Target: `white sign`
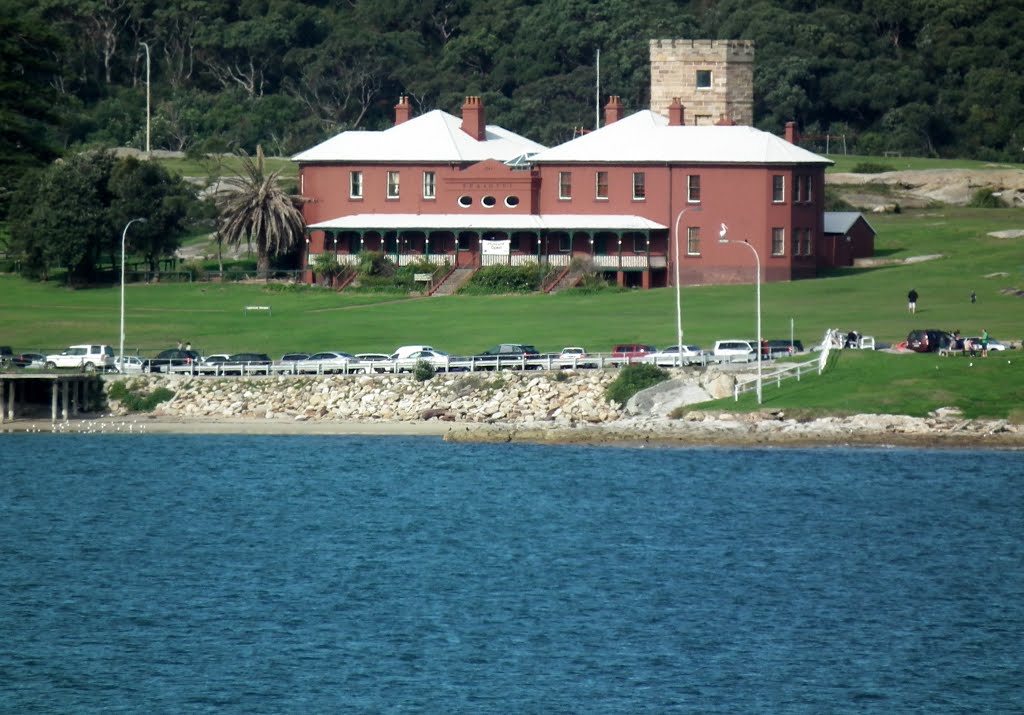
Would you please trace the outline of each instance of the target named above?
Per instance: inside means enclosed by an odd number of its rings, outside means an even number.
[[[510,240],[507,239],[503,240],[481,240],[481,251],[482,255],[510,255]]]
[[[415,273],[414,276],[414,280],[418,282],[428,282],[432,280],[432,274],[428,273]]]

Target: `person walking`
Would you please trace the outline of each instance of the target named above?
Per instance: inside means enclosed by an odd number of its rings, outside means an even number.
[[[981,357],[988,357],[988,351],[989,335],[985,329],[983,329],[981,335]]]
[[[907,297],[908,303],[908,311],[912,314],[916,314],[916,305],[918,297],[918,294],[916,290],[912,288],[908,293]]]
[[[973,289],[970,294],[970,303],[975,304],[977,300],[976,292]]]

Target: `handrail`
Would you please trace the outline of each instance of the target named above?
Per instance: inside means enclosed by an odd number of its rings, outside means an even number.
[[[542,293],[550,293],[570,271],[570,267],[566,266],[556,277],[554,280],[542,287]]]
[[[459,267],[456,265],[452,265],[448,271],[440,280],[435,281],[427,293],[428,297],[433,295]]]

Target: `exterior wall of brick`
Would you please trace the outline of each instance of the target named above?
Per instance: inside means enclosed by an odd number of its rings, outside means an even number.
[[[651,73],[651,110],[667,116],[669,106],[675,96],[680,99],[685,109],[684,124],[715,124],[723,115],[739,125],[753,126],[753,90],[754,42],[747,40],[725,40],[663,39],[649,41]],[[710,71],[710,88],[697,88],[697,71]]]

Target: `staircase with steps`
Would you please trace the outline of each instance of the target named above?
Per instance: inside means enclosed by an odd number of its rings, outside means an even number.
[[[555,293],[575,286],[583,276],[586,271],[578,271],[570,269],[561,276],[554,284],[547,288],[545,292],[550,293]]]
[[[452,271],[441,284],[434,289],[430,296],[442,296],[451,295],[458,291],[470,279],[477,269],[473,267],[468,268],[457,268]]]

